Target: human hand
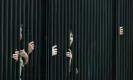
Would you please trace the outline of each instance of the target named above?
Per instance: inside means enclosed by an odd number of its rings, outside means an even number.
[[[72,58],[72,53],[70,49],[69,50],[68,48],[69,52],[66,52],[66,56],[70,58],[71,60]]]
[[[120,27],[119,30],[119,35],[123,35],[123,27]]]
[[[15,59],[15,61],[18,61],[19,54],[19,50],[18,52],[17,49],[13,55],[13,59]]]
[[[54,45],[52,48],[52,56],[58,55],[57,54],[57,45]]]
[[[25,62],[23,63],[27,64],[28,62],[28,54],[24,51],[26,50],[20,50],[20,56],[22,56],[25,60]]]
[[[29,55],[32,51],[33,53],[34,47],[34,41],[31,41],[28,45],[28,53]]]

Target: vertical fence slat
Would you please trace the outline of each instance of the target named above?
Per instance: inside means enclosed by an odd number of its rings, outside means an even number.
[[[1,60],[0,60],[2,65],[1,66],[0,72],[1,70],[0,75],[1,73],[0,77],[1,75],[1,80],[3,79],[3,53],[4,55],[3,51],[4,47],[3,44],[4,46],[3,40],[4,42],[4,35],[3,31],[4,31],[3,27],[4,23],[3,24],[4,20],[4,0],[2,0],[1,3],[1,13],[2,11],[1,16],[1,28],[0,26],[1,30]]]

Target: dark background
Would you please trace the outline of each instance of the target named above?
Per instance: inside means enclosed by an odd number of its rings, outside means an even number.
[[[23,76],[24,80],[64,80],[62,75],[66,73],[63,71],[64,64],[64,55],[67,50],[68,38],[68,30],[71,29],[74,35],[74,40],[72,50],[73,48],[73,60],[78,68],[79,72],[78,79],[81,80],[132,80],[133,71],[132,70],[133,66],[132,65],[132,56],[133,58],[132,51],[132,29],[133,31],[132,24],[132,4],[132,0],[21,0],[0,0],[0,42],[0,80],[19,80],[18,70],[18,66],[12,58],[12,53],[13,55],[15,48],[20,49],[19,28],[20,24],[23,24],[23,48],[26,49],[29,42],[33,40],[35,41],[35,49],[33,53],[29,57],[30,59],[28,65],[26,65],[23,71]],[[57,44],[58,48],[58,53],[57,57],[51,57],[51,50],[53,45]],[[124,35],[119,37],[118,32],[118,28],[123,25],[124,31]]]

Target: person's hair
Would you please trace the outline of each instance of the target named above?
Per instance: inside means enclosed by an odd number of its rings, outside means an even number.
[[[73,35],[73,33],[71,29],[69,31],[69,36],[71,32]]]

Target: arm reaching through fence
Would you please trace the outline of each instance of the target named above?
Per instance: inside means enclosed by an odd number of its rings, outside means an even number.
[[[72,58],[72,51],[69,49],[68,48],[69,52],[66,52],[66,56],[70,58],[69,61],[69,73],[70,71]]]
[[[28,62],[28,54],[24,51],[26,50],[20,50],[20,57],[21,55],[24,59],[24,63],[27,64]]]

